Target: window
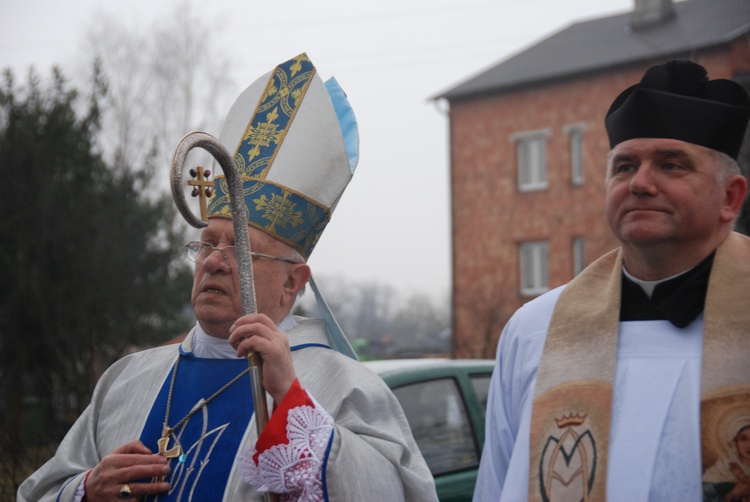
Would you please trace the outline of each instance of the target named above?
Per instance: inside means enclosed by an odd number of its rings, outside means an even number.
[[[474,438],[466,407],[456,381],[452,378],[442,378],[402,386],[392,389],[401,404],[419,448],[432,474],[437,475],[478,466],[480,453]]]
[[[521,291],[522,295],[530,296],[540,294],[548,290],[548,244],[545,240],[538,242],[532,242],[520,244]]]
[[[547,139],[550,132],[545,130],[521,133],[511,136],[511,139],[516,142],[517,146],[518,169],[519,191],[524,192],[542,190],[547,188],[547,162],[546,157]]]
[[[577,124],[564,127],[564,130],[569,137],[571,166],[571,184],[575,186],[579,186],[583,184],[584,180],[583,163],[583,132],[585,129],[585,124]]]
[[[573,269],[574,276],[579,274],[585,267],[584,246],[584,238],[578,237],[573,239],[573,251],[574,271]]]
[[[484,413],[486,413],[486,407],[491,379],[491,373],[486,373],[482,374],[470,374],[469,376],[472,387],[477,398]]]

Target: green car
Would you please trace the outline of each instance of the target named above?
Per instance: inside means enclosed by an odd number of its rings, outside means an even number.
[[[434,477],[440,502],[471,501],[484,439],[484,420],[488,390],[494,364],[494,360],[408,359],[363,362],[386,382],[400,401],[417,443]]]

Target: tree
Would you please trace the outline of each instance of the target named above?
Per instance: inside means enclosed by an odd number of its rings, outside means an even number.
[[[413,295],[401,303],[399,307],[391,317],[390,323],[392,335],[401,357],[408,356],[419,356],[423,354],[450,354],[452,350],[449,338],[449,309],[435,304],[427,295],[422,293]]]
[[[471,324],[467,332],[471,333],[471,337],[456,337],[454,332],[454,356],[458,358],[494,358],[500,334],[503,327],[509,319],[513,311],[508,308],[510,302],[507,296],[507,289],[498,285],[491,288],[474,290],[462,300],[463,309],[472,314],[467,319]]]
[[[316,281],[335,317],[351,343],[360,349],[360,355],[382,358],[429,355],[450,353],[449,326],[450,311],[448,306],[436,305],[426,294],[415,294],[403,299],[393,287],[376,282],[353,283],[340,276],[316,276]],[[316,316],[313,294],[306,294],[296,312],[301,315]]]
[[[197,12],[190,2],[184,1],[174,5],[172,14],[153,23],[127,26],[122,18],[100,15],[87,34],[87,47],[92,61],[98,61],[109,83],[109,91],[104,100],[102,114],[102,142],[105,158],[115,165],[141,165],[146,158],[152,158],[161,165],[166,175],[156,181],[159,186],[166,188],[168,179],[166,174],[175,146],[181,137],[192,130],[205,130],[218,136],[218,127],[228,107],[222,98],[226,96],[231,83],[229,61],[216,46],[216,24]],[[205,163],[211,161],[210,156],[198,150],[192,154]]]
[[[175,210],[167,196],[149,196],[141,189],[149,184],[154,165],[113,169],[103,161],[96,144],[101,102],[107,87],[99,72],[94,72],[93,89],[83,117],[77,117],[78,91],[70,89],[62,73],[55,68],[47,88],[31,70],[25,87],[16,87],[12,73],[6,69],[0,95],[0,175],[5,182],[0,205],[0,261],[0,383],[3,438],[11,456],[21,457],[24,422],[53,434],[64,431],[84,407],[102,370],[132,346],[152,345],[188,327],[183,313],[189,301],[191,270],[180,257],[184,236],[174,229]]]

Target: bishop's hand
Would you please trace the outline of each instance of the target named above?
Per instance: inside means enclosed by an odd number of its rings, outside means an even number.
[[[237,357],[245,357],[249,352],[254,351],[260,355],[263,361],[263,382],[265,389],[272,397],[276,404],[280,403],[296,379],[296,375],[293,367],[290,347],[286,333],[278,329],[273,321],[267,316],[263,314],[248,314],[239,318],[230,329],[229,343],[237,349]]]
[[[109,501],[132,497],[134,498],[166,492],[169,488],[169,483],[165,482],[152,483],[136,482],[136,480],[148,479],[167,475],[170,471],[166,458],[154,454],[140,441],[131,441],[116,448],[102,460],[89,474],[85,483],[85,498],[87,502]]]

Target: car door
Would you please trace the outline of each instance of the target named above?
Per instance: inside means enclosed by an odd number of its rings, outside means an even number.
[[[471,373],[458,367],[440,372],[433,371],[431,375],[425,374],[411,382],[394,386],[393,390],[404,410],[416,441],[434,477],[441,502],[471,500],[474,488],[484,435],[484,405],[487,393],[482,390],[488,382],[491,370],[477,370]],[[477,397],[476,389],[481,393]]]

